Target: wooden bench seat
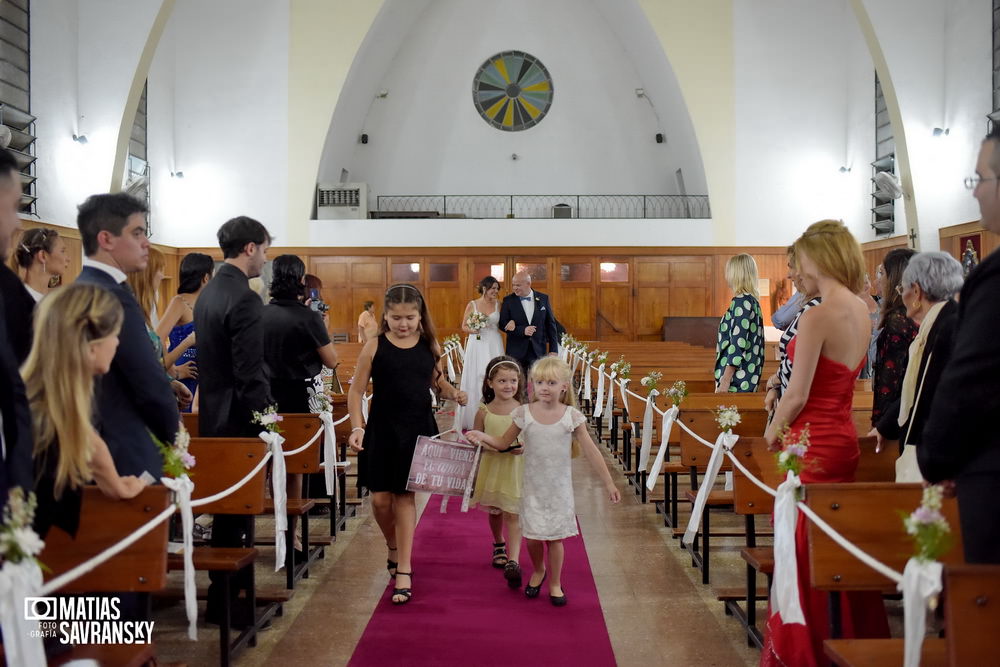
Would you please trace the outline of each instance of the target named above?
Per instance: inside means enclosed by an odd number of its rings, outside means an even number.
[[[760,547],[745,547],[741,549],[740,554],[741,558],[751,567],[756,571],[769,575],[774,573],[774,555],[773,548],[769,546],[762,546]]]
[[[306,514],[317,505],[316,501],[312,499],[300,498],[286,498],[286,513],[290,516],[300,517]],[[264,507],[265,514],[274,512],[274,504],[273,499],[268,498],[265,502]]]
[[[254,548],[202,547],[198,547],[192,551],[192,558],[195,569],[201,571],[223,571],[234,572],[254,564],[258,551]],[[170,571],[184,570],[183,554],[168,554],[167,566]]]
[[[904,657],[904,645],[902,639],[840,639],[838,640],[825,640],[823,646],[825,655],[838,667],[882,667],[892,665],[902,665]],[[922,646],[920,667],[948,667],[947,644],[945,639],[925,638]]]

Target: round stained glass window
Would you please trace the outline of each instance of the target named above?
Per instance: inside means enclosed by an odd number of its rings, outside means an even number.
[[[518,51],[505,51],[488,58],[476,72],[473,83],[473,99],[477,110],[484,120],[497,129],[508,131],[518,131],[528,129],[539,123],[551,107],[553,95],[553,84],[548,71],[538,59],[526,53]]]

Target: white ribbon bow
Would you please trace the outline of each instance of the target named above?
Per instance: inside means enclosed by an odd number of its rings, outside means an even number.
[[[371,395],[363,394],[361,402],[361,409],[363,420],[367,424],[368,419],[369,407],[369,403],[371,399]]]
[[[695,503],[692,509],[688,525],[683,537],[684,544],[691,545],[699,529],[702,516],[708,496],[711,492],[722,464],[725,451],[731,450],[738,440],[739,436],[728,431],[723,431],[719,435],[714,446],[702,483],[698,490]]]
[[[631,380],[628,378],[623,378],[618,381],[623,410],[628,410],[627,389],[627,385]]]
[[[598,375],[597,388],[597,394],[593,416],[597,418],[601,417],[603,410],[603,406],[605,387],[605,376],[604,372],[605,364],[601,363],[597,371]]]
[[[445,355],[447,367],[447,372],[449,381],[453,383],[456,381],[456,374],[451,355],[450,353]]]
[[[188,638],[197,641],[197,595],[193,557],[193,531],[194,521],[191,500],[194,484],[186,474],[178,478],[161,477],[161,483],[174,492],[181,516],[183,544],[185,609],[188,622]]]
[[[323,435],[324,471],[326,490],[327,495],[334,496],[336,490],[337,470],[337,455],[335,426],[333,422],[332,413],[329,411],[324,411],[317,414],[322,423]]]
[[[285,535],[287,528],[286,503],[286,471],[283,451],[281,446],[285,439],[278,433],[269,431],[261,431],[258,436],[268,445],[272,455],[272,498],[274,507],[275,527],[275,546],[276,552],[275,573],[284,566],[286,554]]]
[[[614,390],[616,376],[616,372],[612,371],[610,378],[611,385],[609,386],[606,407],[605,405],[604,415],[608,422],[610,429],[610,426],[613,414]]]
[[[637,471],[646,471],[652,442],[652,429],[655,398],[659,393],[656,389],[652,389],[647,397],[642,426],[641,445]]]
[[[648,490],[653,491],[660,474],[665,458],[666,453],[670,450],[668,444],[670,431],[678,415],[679,411],[678,407],[674,405],[664,412],[662,416],[660,432],[661,436],[661,442],[649,475],[646,484]]]
[[[923,561],[911,556],[905,565],[902,582],[897,585],[897,590],[903,593],[904,611],[904,667],[920,667],[922,645],[925,634],[926,609],[936,607],[936,599],[942,588],[942,577],[943,565],[936,561]]]
[[[804,624],[805,620],[801,607],[799,594],[795,532],[798,515],[797,504],[797,490],[801,485],[800,478],[791,471],[787,471],[786,480],[777,487],[774,505],[774,570],[771,601],[772,615],[780,612],[783,624],[793,623]]]
[[[31,667],[44,667],[47,663],[38,621],[25,619],[25,598],[37,596],[42,586],[42,574],[37,562],[29,559],[19,563],[5,562],[0,570],[0,625],[3,635],[3,646],[7,664]]]

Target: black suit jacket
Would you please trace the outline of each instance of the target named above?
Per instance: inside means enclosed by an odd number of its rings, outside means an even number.
[[[938,384],[933,408],[922,434],[922,445],[918,450],[918,459],[923,476],[931,483],[946,479],[960,479],[963,474],[1000,473],[1000,433],[995,422],[1000,412],[1000,348],[997,341],[997,324],[1000,320],[1000,252],[994,252],[971,272],[961,292],[951,359]]]
[[[19,365],[13,353],[8,335],[8,317],[5,307],[4,299],[0,299],[0,415],[2,415],[2,429],[5,452],[3,464],[0,468],[0,506],[6,503],[8,487],[21,486],[29,491],[33,488],[32,471],[32,423],[24,386],[19,370]],[[17,277],[6,266],[0,265],[0,273],[8,273],[17,281]]]
[[[558,336],[554,315],[547,295],[533,290],[534,310],[531,322],[528,321],[519,297],[515,294],[508,295],[502,301],[498,325],[500,330],[506,332],[506,353],[519,360],[544,357],[547,352],[556,352],[558,348]],[[537,327],[533,336],[526,336],[523,330],[530,325]],[[513,331],[504,331],[509,321],[514,321],[515,327]]]
[[[16,274],[4,265],[0,272],[0,294],[3,300],[6,313],[6,326],[9,345],[18,364],[22,364],[27,357],[31,347],[32,337],[33,314],[36,305],[35,301]]]
[[[76,282],[100,286],[110,291],[120,302],[124,311],[124,319],[119,335],[120,343],[108,373],[98,380],[97,389],[98,432],[106,442],[119,474],[125,476],[148,472],[158,479],[162,473],[162,458],[149,433],[166,443],[172,442],[176,435],[180,419],[176,399],[161,363],[156,356],[146,328],[144,315],[130,290],[119,284],[107,273],[94,267],[84,266]]]
[[[907,444],[919,445],[922,439],[923,430],[931,411],[936,392],[942,373],[949,363],[953,346],[953,337],[958,315],[958,304],[950,299],[942,308],[928,333],[923,355],[918,368],[918,385],[919,399],[912,407],[908,422],[901,427],[898,422],[900,400],[898,399],[890,405],[876,425],[883,437],[893,440],[900,440],[909,432],[906,442],[900,442],[900,446]]]
[[[253,437],[262,429],[252,423],[252,411],[264,411],[273,401],[269,392],[269,384],[263,357],[263,344],[261,320],[263,304],[258,296],[250,289],[248,277],[239,268],[225,263],[203,290],[195,305],[194,316],[198,347],[199,394],[199,427],[201,437]]]

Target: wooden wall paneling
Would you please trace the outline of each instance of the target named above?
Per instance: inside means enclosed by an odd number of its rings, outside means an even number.
[[[468,284],[469,271],[465,260],[457,257],[426,257],[424,270],[428,307],[440,338],[456,333],[464,336],[461,327],[463,314],[469,300],[476,297],[469,295],[475,292]]]
[[[873,287],[873,294],[875,287],[877,268],[881,263],[883,259],[892,249],[900,247],[909,247],[909,241],[907,235],[900,235],[861,244],[862,253],[865,261],[866,273],[868,274]]]
[[[711,257],[701,256],[692,256],[688,257],[670,257],[669,261],[671,265],[670,276],[670,289],[672,297],[669,306],[665,314],[674,317],[703,317],[712,315],[711,308],[712,295],[710,289],[714,261]],[[657,326],[662,335],[662,318]]]
[[[980,262],[1000,246],[1000,235],[986,230],[979,221],[965,223],[939,228],[939,238],[941,250],[949,253],[960,261],[965,250],[965,243],[963,242],[966,238],[978,236],[981,252],[979,258]]]
[[[603,255],[598,257],[598,288],[597,308],[595,320],[595,338],[601,340],[635,340],[635,325],[634,290],[635,268],[631,256],[613,256]]]
[[[571,256],[557,258],[554,264],[556,270],[549,287],[552,306],[555,316],[570,334],[581,340],[590,340],[595,338],[596,330],[594,314],[596,306],[594,297],[597,268],[593,257]]]
[[[638,340],[661,340],[663,317],[669,313],[671,304],[671,262],[661,256],[635,257],[635,275],[636,295],[634,333]]]

